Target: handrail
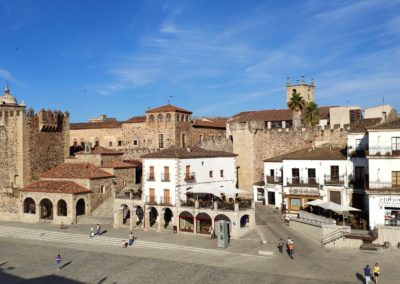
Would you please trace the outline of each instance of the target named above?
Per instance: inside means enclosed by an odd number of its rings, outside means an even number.
[[[322,240],[322,244],[325,245],[341,238],[345,235],[346,231],[346,229],[345,228],[341,228],[339,229],[334,231],[326,235]]]

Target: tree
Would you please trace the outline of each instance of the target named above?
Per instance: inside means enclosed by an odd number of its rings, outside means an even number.
[[[299,93],[293,92],[293,94],[289,101],[288,101],[287,105],[293,112],[293,125],[294,129],[298,129],[297,130],[301,128],[301,115],[303,110],[307,107],[307,103],[304,99]]]
[[[308,103],[306,107],[304,121],[307,126],[313,126],[311,127],[318,125],[320,120],[318,105],[314,102],[312,101]]]

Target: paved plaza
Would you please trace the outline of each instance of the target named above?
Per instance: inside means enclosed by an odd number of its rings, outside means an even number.
[[[104,235],[88,238],[88,225],[73,225],[63,231],[54,225],[44,224],[27,224],[8,222],[0,222],[0,275],[1,283],[136,283],[137,281],[149,283],[327,283],[362,283],[357,277],[357,273],[362,273],[362,268],[367,264],[380,263],[382,275],[379,283],[397,283],[400,278],[397,261],[400,256],[400,250],[393,248],[377,253],[363,253],[356,249],[326,249],[316,242],[308,239],[281,223],[279,214],[273,209],[257,206],[258,216],[258,232],[249,234],[238,240],[233,240],[228,249],[218,249],[215,240],[210,240],[204,236],[195,236],[188,234],[173,234],[169,232],[143,231],[133,231],[138,238],[134,245],[125,249],[121,247],[121,240],[126,239],[129,231],[125,229],[115,230],[109,225],[104,225]],[[276,243],[280,237],[286,240],[290,235],[296,242],[295,256],[292,261],[286,254],[277,254]],[[62,254],[64,266],[58,273],[54,261],[55,257],[58,253]],[[261,256],[257,253],[261,250],[274,252],[274,256]],[[267,244],[261,244],[257,236],[267,239]]]

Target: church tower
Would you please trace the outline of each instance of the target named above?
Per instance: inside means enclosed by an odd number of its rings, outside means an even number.
[[[290,78],[287,78],[286,87],[286,104],[287,104],[294,93],[298,93],[303,97],[306,102],[309,102],[314,101],[314,82],[312,77],[311,80],[310,84],[307,84],[304,79],[304,76],[301,76],[301,81],[300,83],[298,79],[296,83],[296,84],[291,85],[290,80]]]

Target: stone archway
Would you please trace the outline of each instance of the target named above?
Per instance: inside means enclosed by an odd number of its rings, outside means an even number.
[[[194,229],[194,220],[193,216],[190,212],[184,211],[179,214],[179,231],[188,232],[189,232],[193,233]]]
[[[123,204],[121,205],[122,215],[122,224],[125,225],[129,225],[130,223],[131,214],[130,211],[129,207],[125,204]]]
[[[57,202],[57,215],[60,216],[67,216],[67,202],[66,204],[65,200],[61,199]]]
[[[28,197],[24,199],[23,208],[25,214],[36,214],[36,204],[34,200],[32,198]]]
[[[49,199],[45,198],[40,201],[40,219],[47,220],[53,220],[53,205],[51,201]]]
[[[158,219],[158,212],[156,208],[152,207],[150,207],[148,212],[149,214],[149,223],[150,227],[152,227],[157,223]]]
[[[169,208],[164,208],[163,211],[164,219],[163,217],[164,224],[164,228],[167,229],[173,222],[173,213],[171,209]]]
[[[208,214],[204,213],[199,213],[196,217],[196,233],[203,234],[207,234],[209,233],[209,229],[212,225],[212,219]]]
[[[250,220],[250,216],[247,214],[243,215],[240,219],[240,228],[242,228],[248,226]]]
[[[76,216],[85,215],[86,213],[85,200],[82,198],[78,200],[76,204]]]
[[[136,226],[141,225],[139,224],[143,224],[144,216],[144,211],[142,207],[141,206],[138,206],[134,207],[134,209],[137,217],[136,222]]]

